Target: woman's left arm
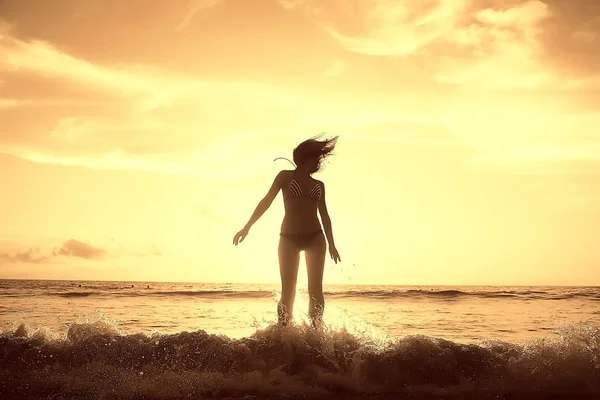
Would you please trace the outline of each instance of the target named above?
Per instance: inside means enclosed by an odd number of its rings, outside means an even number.
[[[325,187],[324,183],[320,182],[321,188],[321,196],[318,204],[318,208],[325,233],[329,246],[329,250],[331,257],[336,263],[341,260],[341,259],[337,250],[335,244],[332,231],[332,226],[330,217],[328,213],[325,196]]]

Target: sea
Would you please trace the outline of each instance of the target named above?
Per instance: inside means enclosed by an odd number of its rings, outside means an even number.
[[[412,286],[326,285],[324,324],[319,330],[312,327],[308,318],[308,296],[305,287],[297,290],[293,325],[285,327],[276,324],[276,306],[281,286],[267,284],[20,280],[0,280],[0,399],[149,399],[262,398],[477,399],[600,398],[600,287],[478,286]]]

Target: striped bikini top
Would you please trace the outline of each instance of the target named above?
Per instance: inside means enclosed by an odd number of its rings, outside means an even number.
[[[288,197],[297,197],[295,198],[303,197],[307,197],[314,200],[319,201],[321,196],[321,189],[319,183],[315,183],[315,184],[307,195],[304,195],[301,187],[296,180],[294,175],[294,178],[290,182],[288,186]]]

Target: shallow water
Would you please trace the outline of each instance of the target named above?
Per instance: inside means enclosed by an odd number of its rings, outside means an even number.
[[[228,397],[264,398],[268,397],[343,398],[428,398],[550,398],[594,398],[600,395],[600,301],[598,288],[483,287],[385,287],[327,286],[325,324],[321,332],[306,325],[306,294],[301,290],[297,299],[295,326],[284,328],[274,325],[277,285],[220,285],[179,283],[19,281],[0,281],[0,390],[11,398],[41,398],[164,399]]]
[[[349,329],[368,329],[390,338],[400,338],[406,335],[419,334],[467,343],[483,339],[495,339],[519,342],[533,338],[546,337],[562,326],[585,322],[600,324],[600,287],[454,287],[364,286],[336,285],[326,287],[326,322],[334,326],[344,325]],[[276,320],[275,310],[280,288],[276,285],[127,282],[26,281],[0,280],[0,329],[22,322],[60,332],[65,330],[65,324],[92,318],[100,312],[112,319],[127,333],[174,333],[201,329],[210,333],[225,334],[233,339],[250,335],[260,326],[266,326]],[[306,320],[308,305],[306,290],[299,287],[294,313],[297,320]]]

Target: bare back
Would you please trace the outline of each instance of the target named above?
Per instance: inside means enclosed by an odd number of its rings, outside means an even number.
[[[293,171],[287,170],[285,173],[281,189],[284,202],[285,214],[281,227],[281,232],[298,234],[319,231],[322,227],[317,216],[318,204],[318,200],[310,196],[323,189],[322,182],[316,180],[309,176],[296,176]],[[297,183],[291,183],[294,179]],[[298,190],[301,195],[297,195]]]

